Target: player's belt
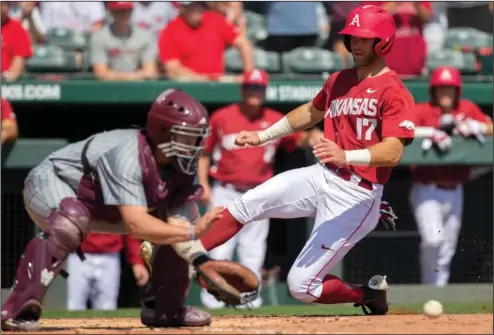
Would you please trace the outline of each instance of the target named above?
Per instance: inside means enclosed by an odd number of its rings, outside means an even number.
[[[457,188],[458,184],[456,183],[436,183],[436,187],[440,189],[447,190],[455,190]]]
[[[247,184],[235,184],[227,182],[217,181],[217,184],[221,186],[226,188],[233,189],[238,192],[243,193],[244,193],[257,186],[258,185],[251,184],[253,185]]]
[[[351,181],[352,179],[352,172],[348,170],[341,168],[339,168],[333,164],[327,163],[326,166],[329,170],[333,171],[335,174],[341,178],[346,181]],[[373,191],[373,183],[370,181],[366,179],[361,177],[361,178],[357,185],[365,189]]]

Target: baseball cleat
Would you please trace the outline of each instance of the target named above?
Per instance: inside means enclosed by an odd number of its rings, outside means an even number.
[[[369,281],[367,285],[361,286],[364,291],[364,299],[363,303],[353,305],[356,307],[362,307],[364,314],[369,315],[384,315],[388,312],[389,306],[387,299],[387,291],[389,288],[388,284],[386,280],[386,276],[378,275],[374,275]]]
[[[153,299],[150,299],[142,302],[140,316],[141,322],[146,326],[152,328],[175,327],[196,327],[209,326],[211,323],[211,314],[192,306],[187,306],[181,309],[178,313],[164,314],[157,319],[155,305]]]
[[[140,246],[140,254],[144,261],[149,273],[151,274],[152,272],[152,259],[154,248],[152,243],[148,241],[143,241]]]
[[[2,310],[2,316],[1,329],[4,331],[18,331],[23,332],[36,331],[42,328],[39,321],[41,315],[42,309],[41,305],[38,301],[34,300],[30,300],[24,304],[20,311],[15,318],[9,318],[4,320],[3,317],[6,313]]]

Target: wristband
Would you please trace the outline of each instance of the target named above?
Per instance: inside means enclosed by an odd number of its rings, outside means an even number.
[[[195,241],[196,239],[196,237],[194,231],[194,227],[192,224],[189,228],[189,238],[191,241]]]
[[[294,130],[290,124],[286,116],[280,120],[267,129],[257,133],[259,137],[261,144],[274,139],[285,136],[294,132]]]
[[[358,165],[369,166],[371,161],[371,154],[369,150],[367,149],[363,149],[361,150],[357,150],[345,151],[346,161],[347,165]]]

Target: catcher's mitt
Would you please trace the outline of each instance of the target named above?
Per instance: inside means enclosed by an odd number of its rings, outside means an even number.
[[[223,260],[214,260],[207,258],[203,258],[199,262],[195,262],[196,275],[196,279],[200,285],[219,300],[230,306],[243,305],[252,301],[258,297],[260,283],[256,275],[249,269],[242,265],[235,262]]]

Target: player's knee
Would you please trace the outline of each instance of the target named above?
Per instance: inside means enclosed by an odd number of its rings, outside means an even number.
[[[252,216],[251,214],[245,205],[245,203],[242,195],[242,197],[235,199],[227,208],[231,215],[239,222],[243,224],[246,224],[252,221]]]
[[[91,215],[89,210],[83,203],[76,199],[72,198],[65,198],[60,203],[59,208],[50,215],[48,222],[50,229],[50,234],[57,239],[60,244],[62,244],[72,251],[79,247],[90,231]]]
[[[424,248],[438,248],[443,244],[444,240],[443,236],[440,234],[433,234],[431,235],[422,237],[421,246]]]
[[[293,298],[299,301],[306,303],[310,303],[316,300],[317,298],[311,294],[311,292],[308,288],[309,283],[310,285],[310,280],[308,280],[302,276],[297,271],[291,270],[288,275],[287,279],[287,283],[290,294]]]

